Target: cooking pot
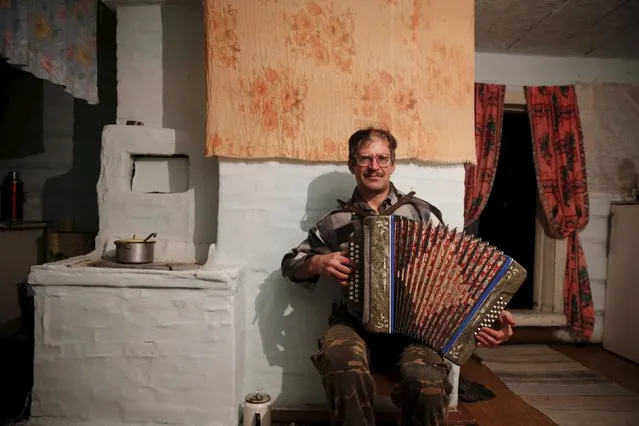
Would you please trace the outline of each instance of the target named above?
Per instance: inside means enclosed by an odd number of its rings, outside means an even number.
[[[144,239],[137,239],[134,234],[132,239],[125,239],[113,241],[116,247],[115,259],[118,263],[135,264],[141,264],[152,263],[154,260],[154,250],[156,241],[150,241],[150,238],[156,237],[157,233],[152,233]]]

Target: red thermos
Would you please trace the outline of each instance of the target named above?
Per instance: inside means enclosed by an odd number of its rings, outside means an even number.
[[[1,212],[0,216],[0,220],[9,221],[23,220],[24,192],[24,183],[20,180],[18,172],[14,171],[10,171],[5,178],[2,185],[0,203]]]

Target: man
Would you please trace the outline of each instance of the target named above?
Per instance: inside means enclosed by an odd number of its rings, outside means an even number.
[[[351,316],[342,302],[329,318],[329,325],[319,341],[319,350],[311,359],[320,373],[334,424],[346,426],[374,425],[373,403],[375,391],[371,370],[385,370],[396,366],[400,381],[391,394],[392,401],[401,409],[408,424],[427,426],[443,424],[444,415],[452,387],[448,380],[449,368],[435,351],[399,335],[373,334],[364,331],[359,320]],[[390,132],[370,128],[355,132],[350,138],[348,166],[357,183],[351,199],[326,215],[308,233],[307,239],[284,256],[282,262],[282,274],[294,283],[313,287],[321,276],[333,278],[343,286],[347,286],[350,271],[348,258],[342,249],[351,234],[361,226],[360,220],[367,215],[394,214],[425,221],[442,221],[440,212],[428,203],[410,194],[402,195],[389,180],[395,169],[395,151],[398,143]],[[494,346],[507,340],[512,334],[513,317],[504,310],[499,330],[485,328],[477,335],[478,345]]]

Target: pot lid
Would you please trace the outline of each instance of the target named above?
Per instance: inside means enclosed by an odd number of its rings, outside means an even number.
[[[120,243],[124,244],[129,243],[156,243],[156,241],[152,240],[150,240],[151,237],[155,237],[157,234],[153,233],[144,239],[136,238],[137,236],[135,233],[132,238],[128,239],[118,239],[114,241],[115,244]]]

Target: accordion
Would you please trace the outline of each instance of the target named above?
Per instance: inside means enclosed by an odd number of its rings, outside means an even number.
[[[395,333],[404,335],[435,350],[443,357],[458,365],[463,364],[470,356],[475,347],[475,337],[479,329],[492,326],[526,277],[526,270],[510,257],[495,247],[477,238],[443,225],[390,215],[365,217],[360,228],[354,232],[348,243],[348,257],[351,263],[349,286],[344,288],[347,307],[350,313],[360,320],[367,331],[375,333]]]

